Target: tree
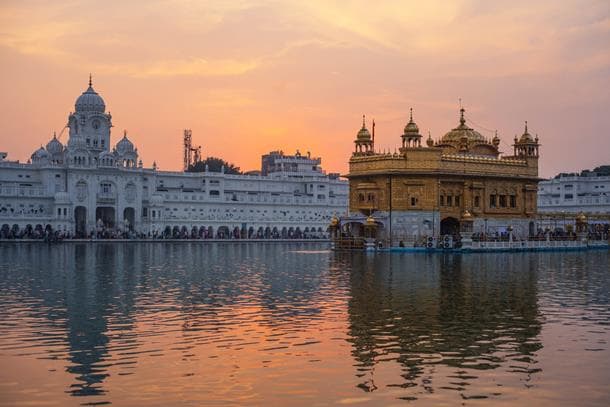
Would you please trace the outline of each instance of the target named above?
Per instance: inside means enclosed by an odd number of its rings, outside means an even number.
[[[208,167],[208,171],[213,172],[221,172],[221,169],[224,165],[224,172],[227,174],[232,174],[237,175],[242,174],[240,167],[236,167],[234,164],[226,162],[226,161],[220,158],[214,157],[207,157],[207,158],[192,165],[187,169],[187,172],[206,172],[206,166]]]

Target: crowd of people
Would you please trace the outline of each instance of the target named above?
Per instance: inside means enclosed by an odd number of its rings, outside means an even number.
[[[275,231],[251,231],[237,230],[231,231],[221,228],[214,233],[211,229],[198,229],[194,228],[191,230],[167,227],[163,232],[156,232],[140,233],[129,229],[125,230],[102,227],[87,233],[77,233],[55,230],[49,225],[45,227],[38,225],[34,227],[28,226],[20,229],[17,224],[11,227],[4,225],[0,230],[0,239],[11,240],[24,239],[35,240],[58,241],[69,239],[187,239],[195,240],[212,239],[234,240],[243,239],[275,240],[280,239],[326,239],[326,234],[318,232],[312,233],[304,233],[299,230],[282,233]]]

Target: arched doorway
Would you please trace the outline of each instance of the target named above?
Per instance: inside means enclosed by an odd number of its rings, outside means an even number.
[[[135,209],[131,207],[128,207],[124,209],[123,218],[124,226],[125,230],[133,231],[135,223]]]
[[[218,228],[217,234],[217,238],[220,239],[229,239],[230,237],[230,231],[228,227],[226,226],[222,226]]]
[[[99,224],[101,220],[101,225],[97,226],[102,226],[109,229],[113,229],[115,226],[115,207],[96,207],[96,222]]]
[[[453,235],[458,234],[460,229],[460,225],[459,221],[455,218],[451,217],[447,217],[442,220],[441,219],[440,230],[441,235]]]
[[[77,206],[74,210],[74,221],[75,225],[74,232],[76,235],[76,237],[84,237],[87,233],[87,209],[83,206]]]

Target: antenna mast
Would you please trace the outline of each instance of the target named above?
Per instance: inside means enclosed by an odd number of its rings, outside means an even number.
[[[192,146],[192,131],[189,129],[185,129],[183,139],[183,148],[184,146],[183,155],[184,155],[183,170],[186,171],[193,165],[201,161],[201,146],[195,147]]]
[[[185,129],[183,138],[184,150],[183,149],[184,155],[183,170],[186,171],[188,170],[192,163],[192,157],[191,153],[192,147],[192,131],[189,129]]]

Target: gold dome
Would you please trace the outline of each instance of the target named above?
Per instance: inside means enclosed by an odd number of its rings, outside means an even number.
[[[432,147],[434,146],[434,142],[431,136],[431,134],[429,131],[429,135],[427,140],[426,141],[428,147]]]
[[[334,215],[331,219],[330,224],[332,226],[337,226],[339,223],[339,219],[335,216]]]
[[[464,113],[465,111],[462,107],[460,110],[460,125],[447,133],[441,138],[441,143],[459,143],[465,138],[469,144],[482,143],[486,143],[485,138],[478,132],[473,129],[468,127],[465,123]]]
[[[357,140],[362,141],[370,141],[371,139],[371,135],[365,124],[365,117],[363,114],[363,119],[362,128],[358,131],[357,136]]]
[[[532,143],[535,141],[534,140],[530,133],[529,135],[528,129],[528,125],[526,120],[525,123],[525,127],[524,132],[521,137],[519,141],[519,143]]]
[[[462,214],[462,220],[465,221],[470,221],[474,220],[474,218],[472,214],[467,210],[465,210]]]
[[[419,129],[416,123],[413,121],[412,108],[410,110],[410,119],[406,126],[404,128],[404,136],[408,137],[419,136]]]
[[[582,212],[577,215],[576,220],[579,223],[585,223],[587,222],[587,218],[585,214]]]
[[[375,220],[372,216],[368,216],[365,223],[367,226],[376,226],[376,224]]]

